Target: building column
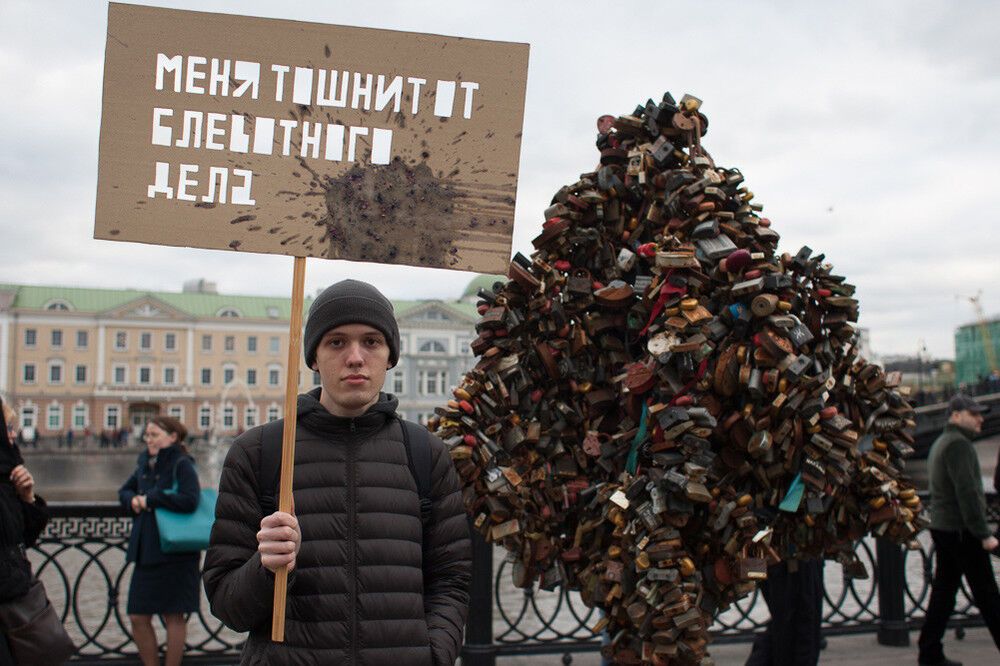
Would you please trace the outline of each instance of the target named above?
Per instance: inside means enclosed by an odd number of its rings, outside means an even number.
[[[187,386],[194,387],[194,344],[195,338],[193,325],[188,327],[187,332],[186,355],[185,378],[184,382]]]
[[[97,356],[97,361],[96,384],[98,386],[105,384],[105,368],[106,354],[105,343],[106,331],[104,323],[98,325]]]
[[[8,383],[10,370],[9,363],[10,351],[12,348],[9,338],[11,329],[8,314],[0,314],[0,392],[6,392],[8,389]],[[17,380],[12,380],[11,385],[15,384]]]

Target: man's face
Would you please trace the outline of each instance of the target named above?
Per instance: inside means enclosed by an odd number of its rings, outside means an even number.
[[[312,369],[320,373],[322,388],[320,402],[334,415],[348,417],[360,416],[376,401],[384,382],[389,363],[390,350],[383,334],[377,329],[365,324],[346,324],[327,331],[321,339],[316,352],[316,361]]]
[[[966,410],[961,410],[952,414],[952,422],[961,427],[976,434],[980,433],[984,419],[983,414]]]

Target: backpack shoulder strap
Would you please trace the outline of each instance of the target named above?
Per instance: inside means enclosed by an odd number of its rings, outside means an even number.
[[[431,452],[429,442],[429,433],[425,427],[402,419],[397,417],[400,423],[404,445],[411,474],[416,482],[420,502],[421,520],[425,530],[428,526],[432,509],[431,494],[431,480],[432,468]]]
[[[257,484],[259,496],[259,503],[265,517],[277,511],[278,498],[277,496],[280,478],[283,429],[283,421],[270,421],[261,427],[260,434],[261,451],[259,465],[257,469]]]

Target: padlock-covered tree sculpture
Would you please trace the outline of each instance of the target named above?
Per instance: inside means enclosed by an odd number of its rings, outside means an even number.
[[[858,355],[854,288],[808,247],[794,255],[777,253],[779,238],[736,169],[718,167],[700,144],[709,124],[698,99],[685,95],[678,104],[669,93],[625,116],[598,119],[599,167],[556,193],[531,257],[515,256],[507,281],[481,293],[479,335],[471,347],[480,359],[430,425],[447,444],[463,481],[466,505],[482,535],[514,552],[513,578],[516,586],[566,586],[606,612],[596,631],[606,626],[615,640],[610,649],[618,663],[699,663],[705,656],[713,614],[752,591],[770,564],[786,558],[823,557],[839,560],[849,575],[866,575],[853,546],[867,532],[909,542],[927,522],[913,486],[903,474],[903,459],[910,451],[913,412],[896,388],[899,381]]]

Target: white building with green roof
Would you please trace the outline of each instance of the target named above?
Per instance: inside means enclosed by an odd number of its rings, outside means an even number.
[[[15,407],[25,431],[45,437],[58,437],[72,430],[75,436],[138,430],[154,414],[171,414],[185,422],[194,436],[213,434],[227,436],[280,416],[284,394],[290,301],[287,297],[218,294],[213,285],[202,280],[189,282],[181,292],[7,284],[0,283],[0,394]],[[470,284],[471,298],[456,302],[433,300],[393,301],[401,335],[400,363],[388,373],[385,390],[398,395],[401,413],[411,420],[423,421],[451,396],[451,389],[475,361],[468,346],[475,337],[476,308],[474,295],[480,286],[476,279]],[[302,392],[318,384],[318,376],[302,367],[298,385]]]

